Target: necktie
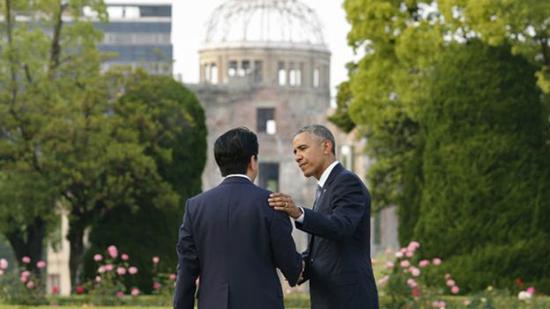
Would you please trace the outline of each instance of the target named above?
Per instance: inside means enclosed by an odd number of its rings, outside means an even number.
[[[322,191],[322,187],[318,185],[315,193],[315,198],[313,206],[313,210],[317,210],[317,203]]]
[[[322,187],[318,185],[315,194],[315,198],[313,206],[313,211],[317,211],[318,209],[318,201],[321,195],[322,191]],[[310,252],[310,256],[312,251],[314,240],[314,238],[311,233],[310,235],[308,232],[308,251]]]

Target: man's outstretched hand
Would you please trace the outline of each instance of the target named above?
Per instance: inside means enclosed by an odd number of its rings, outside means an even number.
[[[271,193],[268,200],[269,206],[275,209],[275,210],[284,212],[294,219],[299,218],[302,214],[302,209],[296,206],[291,196],[281,193]]]

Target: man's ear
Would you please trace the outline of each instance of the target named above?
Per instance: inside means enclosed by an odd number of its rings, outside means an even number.
[[[333,145],[329,140],[325,140],[323,143],[323,150],[324,154],[331,154],[332,152]]]
[[[257,170],[258,168],[258,161],[256,156],[254,155],[252,155],[249,161],[249,165],[252,170]]]

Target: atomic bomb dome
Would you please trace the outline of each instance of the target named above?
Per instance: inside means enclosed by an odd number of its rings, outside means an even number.
[[[203,190],[207,190],[218,185],[223,180],[213,154],[213,146],[217,137],[229,129],[244,126],[254,130],[258,135],[260,150],[259,173],[256,184],[272,191],[281,191],[291,195],[299,205],[311,205],[316,186],[315,181],[306,179],[294,162],[291,147],[293,134],[305,124],[325,123],[330,104],[330,53],[323,37],[321,23],[312,9],[297,0],[226,0],[213,11],[206,25],[204,40],[199,51],[200,73],[199,84],[191,86],[204,107],[208,131],[208,156],[202,179]],[[296,235],[298,247],[305,248],[307,239],[302,235]]]
[[[215,161],[213,147],[216,139],[229,129],[245,126],[257,133],[260,147],[259,154],[259,171],[256,184],[271,191],[279,191],[291,195],[298,206],[311,207],[317,184],[315,180],[304,176],[294,160],[292,142],[294,135],[303,126],[309,124],[323,124],[332,129],[337,141],[336,157],[344,166],[360,175],[365,175],[364,168],[368,162],[362,154],[363,144],[357,144],[352,137],[345,134],[328,122],[327,117],[330,112],[330,76],[331,54],[324,39],[321,23],[313,10],[298,0],[225,0],[212,13],[206,25],[204,40],[199,51],[200,79],[198,84],[189,85],[198,97],[204,109],[208,132],[207,160],[202,179],[203,190],[207,190],[220,184],[223,179]],[[294,235],[298,249],[306,249],[307,235],[297,231]],[[392,238],[397,239],[394,232],[388,236],[381,235],[379,239]]]
[[[204,42],[204,48],[242,46],[267,47],[273,46],[282,47],[327,50],[323,36],[321,23],[312,9],[297,0],[228,0],[214,10],[208,22]]]

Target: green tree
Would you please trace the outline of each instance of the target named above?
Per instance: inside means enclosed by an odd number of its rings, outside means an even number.
[[[406,243],[411,239],[418,216],[423,179],[421,164],[424,142],[418,118],[420,109],[427,100],[428,81],[437,54],[444,51],[451,42],[464,42],[477,38],[488,44],[496,46],[505,44],[515,53],[520,53],[537,67],[536,73],[539,87],[549,93],[548,79],[548,49],[550,5],[547,1],[528,0],[497,1],[453,0],[421,1],[412,0],[346,0],[344,4],[348,20],[352,27],[348,37],[349,45],[364,55],[350,75],[351,102],[339,108],[343,114],[347,111],[351,119],[368,139],[366,151],[373,163],[367,177],[373,192],[373,200],[378,208],[398,204],[400,225],[399,236],[401,242]]]
[[[469,289],[482,289],[491,284],[511,288],[515,279],[520,278],[550,292],[550,264],[539,262],[549,255],[550,228],[547,223],[550,218],[550,169],[545,135],[546,117],[535,75],[537,68],[520,56],[512,56],[509,46],[489,47],[475,40],[466,44],[454,44],[438,58],[430,83],[430,100],[425,103],[419,116],[426,141],[422,167],[425,179],[422,191],[420,217],[415,230],[415,236],[423,245],[423,254],[429,256],[443,256],[456,279]]]
[[[334,114],[328,117],[329,122],[330,121],[342,130],[347,133],[351,132],[356,126],[356,125],[351,118],[349,112],[349,106],[351,102],[353,97],[349,81],[344,81],[338,85],[337,89],[337,93],[336,100],[337,108]],[[348,69],[348,74],[350,74],[356,67],[354,63],[350,63],[347,65]]]
[[[360,50],[365,55],[357,64],[356,69],[350,72],[351,101],[348,106],[348,112],[351,118],[368,140],[365,153],[374,161],[367,176],[372,191],[375,210],[397,204],[400,222],[399,237],[402,243],[410,242],[417,217],[422,179],[421,169],[418,161],[421,157],[423,142],[417,118],[418,107],[426,100],[425,86],[425,77],[433,62],[433,55],[443,48],[443,27],[432,25],[437,18],[434,14],[421,15],[422,10],[416,2],[364,0],[347,0],[344,4],[352,29],[348,35],[349,44],[356,50]]]
[[[0,153],[2,174],[9,179],[16,179],[22,184],[33,182],[34,186],[8,184],[19,191],[18,196],[41,196],[47,192],[55,192],[55,203],[44,205],[32,205],[29,197],[21,200],[36,209],[25,208],[25,213],[35,213],[43,209],[40,217],[44,219],[59,209],[69,216],[69,230],[66,236],[70,243],[70,258],[71,284],[76,287],[81,277],[85,230],[118,207],[138,208],[138,201],[144,200],[158,208],[175,208],[179,201],[179,196],[168,181],[164,180],[157,165],[157,161],[169,162],[171,151],[160,146],[163,136],[156,126],[154,115],[138,114],[148,108],[140,102],[132,102],[133,113],[124,111],[118,99],[123,94],[126,76],[120,72],[101,74],[100,67],[103,56],[96,47],[102,36],[89,20],[82,18],[83,7],[87,6],[99,12],[99,17],[105,19],[105,8],[101,0],[57,0],[25,1],[5,0],[0,8],[6,17],[3,25],[0,73]],[[28,239],[31,221],[24,226],[14,226],[23,239]],[[15,13],[28,19],[16,24]],[[51,190],[38,192],[42,183]],[[65,22],[67,16],[71,16],[71,23]],[[8,202],[1,207],[12,207]],[[32,216],[21,216],[33,220]]]
[[[0,172],[0,232],[5,236],[14,252],[16,260],[21,264],[22,258],[26,256],[31,257],[32,263],[28,265],[32,270],[37,271],[36,262],[43,258],[44,248],[43,249],[44,240],[49,231],[57,220],[57,216],[51,210],[52,205],[55,205],[56,194],[45,180],[31,170],[24,171],[21,167],[17,171],[5,172]]]
[[[461,34],[467,37],[475,37],[492,46],[507,44],[514,54],[521,54],[532,63],[537,66],[536,76],[539,87],[546,93],[550,93],[550,24],[549,20],[550,12],[550,3],[546,1],[531,0],[497,1],[451,0],[439,0],[438,5],[441,10],[442,15],[448,25],[451,32]]]
[[[124,86],[124,94],[119,99],[116,105],[116,113],[127,117],[126,125],[139,133],[141,142],[147,146],[145,152],[155,160],[160,175],[179,196],[179,204],[175,207],[160,209],[147,199],[143,199],[137,202],[138,208],[118,207],[94,225],[90,237],[92,247],[87,255],[87,277],[94,278],[97,266],[92,262],[92,254],[104,252],[108,245],[114,244],[132,257],[132,264],[138,266],[141,271],[137,275],[141,291],[151,290],[151,256],[159,256],[161,260],[161,270],[165,272],[174,272],[177,261],[174,251],[183,214],[185,199],[200,192],[201,188],[201,176],[206,160],[206,128],[203,110],[194,94],[170,77],[145,75],[142,71],[128,76]]]
[[[57,190],[49,186],[59,179],[51,172],[53,166],[46,152],[48,139],[52,129],[48,116],[59,117],[59,109],[63,104],[63,94],[72,89],[82,87],[86,79],[91,74],[87,71],[96,64],[99,57],[94,44],[100,37],[93,29],[90,23],[81,19],[82,6],[88,6],[97,11],[101,19],[105,17],[103,3],[95,0],[79,1],[46,1],[2,0],[0,4],[1,21],[0,26],[0,213],[2,220],[0,230],[9,241],[19,262],[22,256],[29,255],[34,262],[42,258],[44,238],[47,226],[53,217],[52,210],[56,207],[52,193]],[[73,19],[70,25],[65,23],[62,16],[71,16]]]

